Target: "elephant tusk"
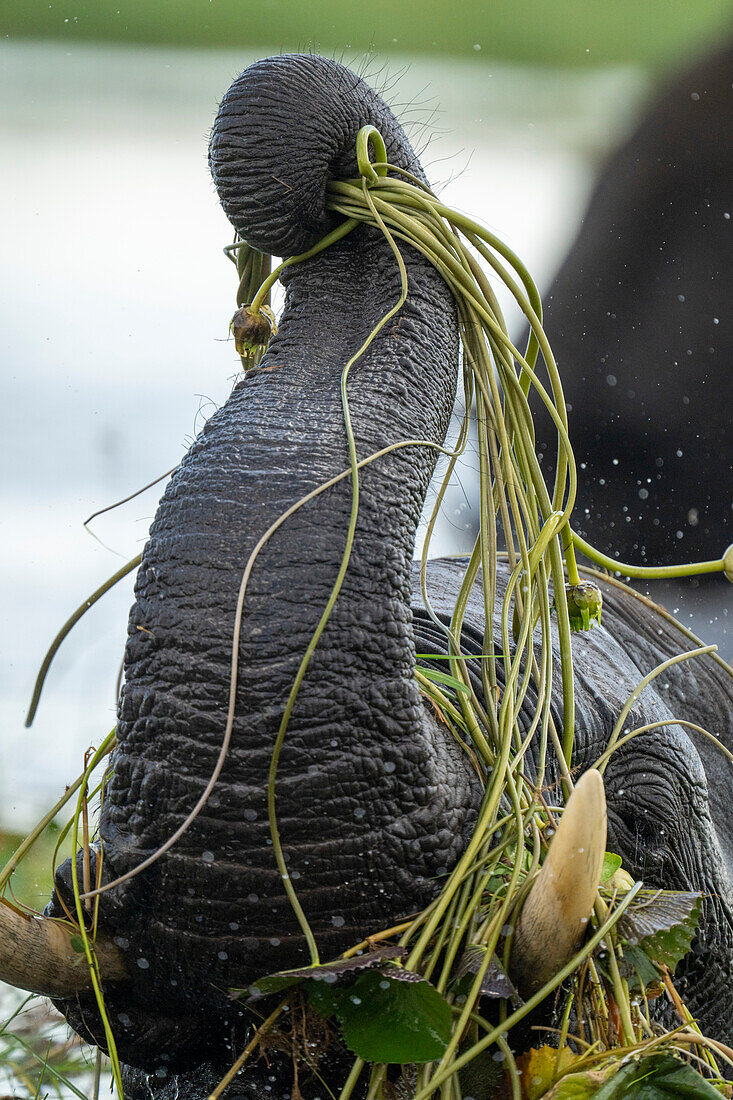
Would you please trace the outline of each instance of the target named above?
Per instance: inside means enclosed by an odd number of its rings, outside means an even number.
[[[603,780],[598,770],[589,770],[580,778],[569,799],[543,865],[524,904],[515,929],[509,973],[523,996],[528,997],[536,992],[569,962],[580,946],[594,903],[601,875],[606,843],[606,804]]]
[[[86,956],[76,951],[72,945],[73,930],[56,919],[27,915],[5,901],[0,901],[0,980],[24,990],[56,998],[62,998],[93,989]],[[110,939],[98,935],[93,946],[101,980],[124,980],[128,975],[122,952]]]

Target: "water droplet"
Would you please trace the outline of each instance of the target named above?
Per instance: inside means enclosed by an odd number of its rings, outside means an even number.
[[[202,861],[206,863],[211,863],[215,860],[214,854],[210,851],[207,850],[202,853]]]
[[[139,968],[144,970],[148,969],[150,964],[146,958],[141,957],[136,960]]]
[[[346,922],[344,917],[339,915],[334,915],[331,919],[332,926],[339,928],[344,926]]]

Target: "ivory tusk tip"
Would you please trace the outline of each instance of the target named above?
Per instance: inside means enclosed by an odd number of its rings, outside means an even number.
[[[597,769],[590,769],[581,776],[569,798],[541,869],[526,899],[517,923],[512,952],[511,969],[520,991],[530,994],[539,989],[570,961],[582,941],[594,903],[600,879],[606,845],[606,803],[603,779]]]

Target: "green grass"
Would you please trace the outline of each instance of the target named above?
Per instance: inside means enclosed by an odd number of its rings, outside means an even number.
[[[94,1053],[69,1031],[68,1026],[44,999],[31,997],[20,1015],[6,1027],[9,1016],[27,998],[27,994],[0,986],[0,1097],[12,1096],[32,1098],[37,1096],[53,1098],[89,1095],[89,1087],[93,1070]],[[52,888],[51,868],[54,850],[60,830],[54,823],[41,836],[16,871],[11,881],[13,893],[5,896],[16,898],[41,912],[50,897]],[[0,865],[4,866],[24,839],[22,835],[0,830]],[[66,843],[59,854],[59,863],[70,852]]]
[[[14,896],[26,904],[41,910],[49,899],[52,891],[52,880],[51,869],[53,854],[60,830],[54,822],[41,836],[15,872],[11,881]],[[23,834],[17,834],[0,829],[0,868],[4,867],[24,838]],[[65,844],[57,862],[62,862],[70,852],[70,847]]]
[[[377,0],[352,5],[341,0],[261,0],[257,4],[231,0],[175,0],[153,5],[147,0],[78,0],[73,4],[44,0],[24,0],[13,5],[6,3],[1,23],[6,37],[56,38],[68,42],[79,39],[192,47],[264,48],[283,50],[313,49],[325,53],[374,50],[378,55],[433,52],[480,58],[496,57],[519,62],[581,66],[620,61],[659,65],[690,55],[706,41],[719,40],[732,25],[729,0],[564,0],[465,0],[459,7],[436,0],[408,1],[402,4]]]

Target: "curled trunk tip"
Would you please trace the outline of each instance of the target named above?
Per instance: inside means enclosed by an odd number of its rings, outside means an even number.
[[[209,163],[222,206],[241,238],[258,251],[282,257],[296,255],[312,247],[341,220],[326,210],[327,186],[330,180],[358,177],[356,145],[358,132],[364,127],[374,126],[383,137],[389,162],[424,179],[420,165],[403,131],[385,102],[356,74],[339,63],[319,56],[291,54],[270,57],[254,63],[234,81],[221,102],[212,131],[209,149]]]

